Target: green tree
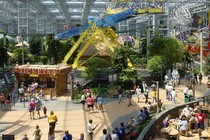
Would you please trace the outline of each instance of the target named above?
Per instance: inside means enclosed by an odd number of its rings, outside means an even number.
[[[166,64],[165,62],[166,66],[167,69],[171,69],[175,63],[181,62],[182,61],[184,49],[183,44],[182,42],[174,38],[170,37],[154,37],[152,41],[152,45],[149,47],[148,47],[150,54],[150,56],[154,56],[157,55],[162,56],[165,58]]]
[[[4,65],[7,65],[8,63],[9,58],[7,53],[7,49],[8,41],[6,38],[6,46],[4,43],[4,38],[1,38],[0,41],[0,59],[1,57],[0,62],[0,68],[1,66],[4,70]]]
[[[129,55],[130,55],[132,51],[131,48],[127,47],[116,47],[114,51],[111,55],[112,67],[116,73],[120,73],[123,69],[127,69],[128,67],[128,61]]]
[[[55,64],[59,64],[57,63],[61,62],[62,58],[60,56],[61,52],[60,51],[62,47],[62,45],[59,40],[55,40],[54,35],[55,34],[49,34],[46,38],[45,42],[46,41],[45,45],[46,43],[47,47],[47,57],[51,59],[54,65]]]
[[[87,61],[85,65],[86,67],[85,71],[83,71],[83,75],[82,73],[83,77],[85,77],[87,79],[92,79],[94,84],[95,83],[96,83],[98,79],[100,76],[100,75],[104,74],[105,70],[104,72],[104,68],[108,67],[107,66],[107,64],[106,60],[96,57],[94,58],[93,58]]]
[[[12,59],[13,62],[17,62],[21,63],[22,61],[22,47],[18,47],[20,48],[16,48],[13,52]],[[29,47],[25,47],[24,50],[24,61],[25,63],[28,62],[32,63],[33,61],[33,57],[29,52]]]
[[[147,68],[153,76],[155,78],[161,78],[159,79],[154,79],[157,80],[161,80],[163,70],[165,69],[165,58],[162,56],[158,56],[156,55],[149,59],[147,66]]]
[[[182,61],[185,67],[188,68],[189,64],[191,66],[193,63],[193,58],[192,53],[186,50],[185,50],[183,54],[183,58],[181,59],[184,61]]]
[[[41,54],[42,42],[42,37],[38,36],[36,36],[29,39],[31,40],[29,42],[30,46],[30,53],[34,55],[40,55]]]
[[[210,53],[206,58],[206,62],[204,66],[204,72],[206,75],[210,75]]]

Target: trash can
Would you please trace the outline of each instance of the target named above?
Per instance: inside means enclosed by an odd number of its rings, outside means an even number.
[[[185,103],[192,101],[192,95],[188,94],[185,94]]]

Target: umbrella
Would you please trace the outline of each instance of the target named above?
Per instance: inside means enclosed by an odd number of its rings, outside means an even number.
[[[25,41],[24,41],[22,42],[21,42],[15,45],[17,47],[22,47],[23,43],[25,46],[30,46],[28,45],[30,44]]]

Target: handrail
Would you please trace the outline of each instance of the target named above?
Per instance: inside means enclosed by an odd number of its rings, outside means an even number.
[[[50,88],[50,98],[51,100],[55,97],[57,96],[56,88]]]

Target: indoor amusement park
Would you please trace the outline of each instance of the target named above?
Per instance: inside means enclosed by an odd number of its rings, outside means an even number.
[[[112,140],[210,140],[210,0],[0,0],[0,59],[0,97],[0,140]]]

